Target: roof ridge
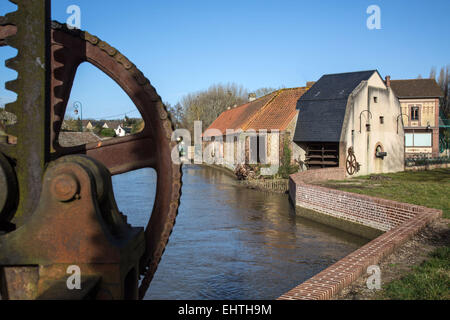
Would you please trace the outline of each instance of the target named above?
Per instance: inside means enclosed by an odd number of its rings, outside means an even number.
[[[349,74],[353,73],[357,73],[374,72],[378,72],[379,74],[378,69],[370,69],[368,70],[357,71],[343,72],[335,73],[325,74],[322,76],[336,75]]]
[[[297,87],[293,88],[283,88],[276,91],[273,91],[277,93],[259,110],[254,114],[246,124],[244,130],[243,128],[244,131],[248,130],[250,126],[257,118],[261,113],[263,113],[268,106],[273,103],[276,98],[280,96],[281,93],[285,91],[296,90],[300,89],[307,90],[307,87]]]
[[[435,81],[436,83],[436,79],[430,78],[424,78],[420,79],[391,79],[391,83],[393,81],[413,81],[428,80]]]
[[[264,105],[256,112],[250,118],[245,124],[243,127],[244,132],[245,131],[249,128],[251,123],[255,120],[257,116],[265,110],[267,106],[273,102],[275,98],[279,96],[282,91],[282,89],[272,92],[273,93],[275,92],[274,96]]]

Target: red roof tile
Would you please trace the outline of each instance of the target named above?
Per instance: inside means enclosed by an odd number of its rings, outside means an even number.
[[[227,129],[238,130],[244,128],[246,124],[256,112],[265,106],[277,93],[272,93],[253,101],[248,103],[225,111],[207,128],[209,129],[216,129],[221,131],[224,136]]]
[[[250,129],[259,130],[277,130],[284,131],[297,113],[296,106],[299,99],[309,88],[303,88],[283,89],[279,90],[254,101],[225,111],[210,125],[208,129],[219,129],[225,135],[227,129],[237,130],[241,129],[245,131]]]
[[[255,130],[278,130],[282,131],[286,129],[289,124],[297,113],[296,106],[297,106],[297,102],[300,98],[307,90],[307,88],[294,88],[292,89],[285,89],[279,90],[274,98],[263,108],[257,112],[247,124],[244,130],[254,129]]]

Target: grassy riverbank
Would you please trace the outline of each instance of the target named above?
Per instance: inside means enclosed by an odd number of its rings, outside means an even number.
[[[332,181],[320,184],[328,187],[356,193],[379,197],[443,210],[443,214],[444,218],[450,219],[450,168],[425,171],[421,171],[413,172],[413,171],[390,174],[375,175],[359,177],[343,181]]]
[[[413,267],[411,272],[401,278],[388,283],[379,294],[380,298],[398,300],[450,300],[450,246],[438,248],[431,253],[429,259],[418,266]]]
[[[341,190],[424,206],[443,210],[443,218],[442,223],[447,226],[441,231],[432,235],[440,237],[442,241],[425,241],[422,234],[414,248],[411,244],[406,244],[400,251],[405,255],[409,255],[409,259],[400,259],[395,263],[385,262],[383,274],[395,275],[384,284],[382,290],[376,293],[367,293],[364,288],[364,284],[360,284],[359,288],[355,287],[353,293],[347,294],[346,299],[356,293],[363,299],[425,300],[450,300],[450,242],[448,230],[450,214],[450,168],[426,171],[406,172],[359,177],[343,181],[331,181],[320,184],[324,186]],[[426,246],[433,248],[432,252],[427,254],[421,262],[415,260],[411,258]]]

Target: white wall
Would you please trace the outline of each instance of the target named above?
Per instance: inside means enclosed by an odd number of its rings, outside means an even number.
[[[365,175],[373,173],[383,173],[404,171],[404,132],[401,120],[399,120],[397,134],[397,118],[401,111],[401,107],[399,102],[391,88],[387,88],[378,74],[374,74],[368,81],[364,81],[359,87],[355,89],[349,99],[342,132],[341,139],[346,145],[346,154],[349,147],[353,146],[356,158],[361,165],[360,171],[353,176]],[[380,143],[383,149],[388,154],[383,160],[375,157],[376,147]],[[370,122],[370,132],[367,131],[366,124]],[[380,117],[384,117],[384,124],[381,123]],[[372,116],[371,118],[366,110],[369,110]],[[374,97],[377,97],[377,102],[374,101]]]

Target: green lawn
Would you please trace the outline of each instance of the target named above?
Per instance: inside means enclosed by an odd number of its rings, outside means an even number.
[[[329,187],[351,192],[379,197],[443,210],[443,214],[444,218],[450,218],[450,168],[445,169],[439,169],[427,171],[406,172],[359,177],[343,181],[332,181],[320,184]]]
[[[379,294],[379,298],[383,299],[404,300],[450,300],[450,246],[437,248],[431,255],[429,260],[426,261],[419,266],[414,267],[412,271],[402,278],[393,281],[384,286]]]
[[[361,194],[369,195],[443,210],[443,218],[450,218],[450,169],[438,169],[434,170],[413,172],[413,171],[390,174],[374,175],[355,178],[343,181],[328,181],[320,184],[328,187]],[[419,266],[413,267],[412,272],[383,286],[383,290],[378,295],[379,299],[413,300],[450,299],[450,246],[437,248],[431,255],[430,258]]]

